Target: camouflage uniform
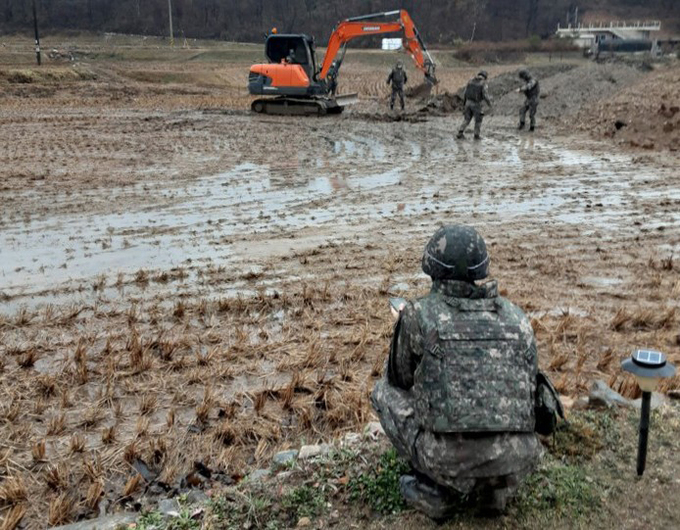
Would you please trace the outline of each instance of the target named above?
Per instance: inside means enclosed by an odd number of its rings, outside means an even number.
[[[402,477],[402,491],[408,500],[433,518],[446,517],[455,504],[451,500],[451,490],[476,497],[487,508],[502,510],[523,479],[535,466],[540,453],[540,445],[534,433],[534,402],[536,387],[537,359],[536,346],[531,325],[521,310],[499,295],[495,280],[477,287],[472,280],[434,279],[429,295],[406,304],[396,325],[384,378],[377,383],[372,394],[372,402],[386,433],[401,456],[410,461],[417,477]],[[437,267],[450,267],[426,252],[422,262],[427,273]]]
[[[535,118],[539,101],[540,89],[538,81],[534,78],[526,71],[520,72],[520,76],[526,83],[518,90],[525,95],[525,101],[519,112],[519,129],[523,129],[525,125],[525,119],[527,111],[529,111],[530,121],[530,131],[535,130]]]
[[[459,129],[458,134],[458,138],[463,138],[464,132],[468,126],[473,117],[475,118],[474,135],[476,139],[480,139],[481,124],[483,119],[482,102],[486,102],[491,107],[491,102],[488,93],[488,88],[486,83],[487,73],[482,71],[474,78],[468,82],[464,94],[464,120]]]
[[[388,76],[387,83],[391,84],[392,90],[390,101],[390,109],[394,109],[394,104],[397,94],[399,97],[402,111],[405,107],[404,92],[404,86],[408,80],[405,69],[398,63]]]

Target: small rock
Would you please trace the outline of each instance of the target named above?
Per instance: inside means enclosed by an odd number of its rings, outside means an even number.
[[[248,480],[252,482],[256,482],[258,481],[265,480],[271,476],[271,471],[268,469],[259,469],[254,471],[248,476]]]
[[[382,426],[379,422],[369,422],[364,429],[364,436],[369,436],[375,440],[378,436],[384,436],[384,430]]]
[[[569,410],[573,408],[575,401],[575,399],[571,397],[567,396],[560,395],[559,398],[564,408],[564,409]]]
[[[130,524],[134,523],[139,516],[139,514],[133,513],[120,513],[116,514],[89,520],[82,521],[58,527],[53,527],[53,530],[116,530],[121,527],[125,527]]]
[[[164,499],[158,502],[158,510],[162,515],[167,516],[177,517],[179,515],[180,507],[179,502],[175,499]]]
[[[153,482],[156,477],[156,474],[152,472],[145,462],[138,458],[133,461],[133,468],[141,475],[145,482],[149,483]]]
[[[304,517],[300,518],[297,524],[297,527],[306,527],[311,525],[311,521],[309,517]]]
[[[586,396],[581,396],[574,402],[573,406],[573,410],[584,410],[588,408],[589,404],[589,398]]]
[[[302,446],[299,452],[298,458],[301,460],[305,460],[319,456],[327,454],[330,452],[331,448],[330,444],[320,444],[316,445],[308,445]]]
[[[409,285],[406,283],[402,282],[391,286],[388,290],[388,294],[400,294],[404,292],[409,290]]]
[[[664,395],[657,392],[653,392],[651,397],[650,404],[650,410],[655,410],[669,403],[669,399]],[[637,409],[641,409],[641,405],[642,399],[638,398],[639,399],[632,400],[631,405]]]
[[[347,433],[344,437],[341,443],[342,446],[353,446],[358,444],[361,440],[361,435],[357,433]]]
[[[298,450],[288,450],[274,454],[272,461],[276,467],[286,467],[293,462],[294,462],[298,455]]]
[[[210,499],[207,494],[200,490],[191,490],[187,495],[187,502],[191,504],[201,504],[206,502]]]
[[[613,390],[602,380],[597,380],[594,383],[589,394],[589,399],[588,404],[589,408],[604,408],[625,407],[629,407],[633,406],[631,401],[625,398]]]

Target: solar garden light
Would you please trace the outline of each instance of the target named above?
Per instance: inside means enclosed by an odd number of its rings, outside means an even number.
[[[674,376],[676,369],[672,364],[668,363],[664,354],[653,350],[639,349],[634,351],[631,357],[622,362],[622,369],[633,374],[642,392],[641,418],[639,428],[639,438],[637,460],[637,476],[642,476],[645,468],[650,415],[651,394],[656,388],[660,379]]]

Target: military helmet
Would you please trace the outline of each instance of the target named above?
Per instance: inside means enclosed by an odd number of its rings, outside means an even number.
[[[485,80],[488,79],[488,75],[487,71],[483,70],[482,70],[477,74],[479,77],[483,77]]]
[[[425,248],[422,260],[422,270],[434,280],[449,279],[453,280],[470,281],[479,280],[488,276],[489,258],[484,240],[474,228],[462,225],[451,225],[439,228],[430,239]]]
[[[401,68],[403,68],[403,62],[400,60],[398,60],[396,64],[396,67],[400,69]]]
[[[530,78],[530,74],[528,70],[524,69],[523,69],[518,72],[518,76],[523,79],[526,80],[527,80]]]

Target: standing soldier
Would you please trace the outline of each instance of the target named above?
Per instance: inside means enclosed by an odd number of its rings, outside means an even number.
[[[526,70],[521,70],[519,73],[519,78],[523,80],[525,84],[521,87],[517,89],[517,92],[525,94],[525,101],[519,112],[519,117],[520,119],[518,129],[521,130],[525,127],[525,120],[526,112],[529,111],[530,121],[530,131],[534,131],[535,127],[535,117],[537,109],[540,90],[538,81]]]
[[[398,95],[400,99],[401,109],[403,111],[405,106],[404,97],[404,86],[407,82],[408,78],[405,70],[404,70],[402,61],[398,61],[388,77],[387,84],[391,84],[392,90],[390,101],[390,109],[393,110],[396,96]]]
[[[482,102],[486,102],[489,107],[491,107],[491,102],[488,95],[488,88],[486,82],[488,75],[486,71],[480,71],[473,79],[468,82],[464,94],[464,103],[465,107],[464,114],[464,120],[459,129],[457,137],[460,139],[464,137],[464,133],[473,116],[475,117],[474,137],[477,141],[481,138],[480,133],[481,125],[484,114],[482,110]]]

